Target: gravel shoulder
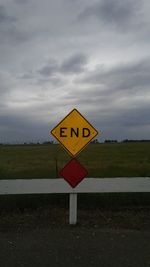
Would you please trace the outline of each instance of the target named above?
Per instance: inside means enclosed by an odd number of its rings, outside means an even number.
[[[130,207],[122,207],[111,209],[113,208],[94,208],[78,209],[78,220],[77,226],[84,227],[91,227],[106,228],[121,229],[140,230],[144,230],[150,231],[150,206],[135,206]],[[69,223],[68,220],[69,216],[68,209],[63,207],[50,206],[42,208],[34,209],[25,209],[22,211],[18,210],[10,212],[4,212],[4,211],[0,213],[0,231],[5,231],[9,230],[16,231],[22,228],[31,229],[39,228],[44,227],[49,227],[53,228],[58,227],[67,227]]]
[[[114,210],[102,209],[78,210],[78,224],[75,226],[68,226],[68,210],[63,208],[49,207],[48,208],[33,210],[35,211],[24,210],[24,212],[14,212],[7,214],[1,214],[0,219],[0,266],[7,267],[18,267],[22,266],[35,267],[60,266],[64,267],[69,266],[82,266],[121,267],[150,267],[150,208],[146,207],[116,209]]]

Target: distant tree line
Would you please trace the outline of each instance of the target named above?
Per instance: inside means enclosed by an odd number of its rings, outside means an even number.
[[[91,141],[91,144],[95,144],[99,143],[98,139],[93,139],[95,140]]]
[[[107,139],[103,142],[106,143],[124,143],[139,142],[150,142],[150,139],[139,139],[141,140],[133,139],[125,139],[121,141],[115,140]]]
[[[129,140],[131,139],[126,139],[122,141],[123,143],[132,142],[150,142],[150,139],[143,139],[139,140],[133,139]]]
[[[31,142],[15,143],[0,143],[0,146],[5,145],[51,145],[58,144],[57,142],[50,140],[51,141],[35,142]],[[104,143],[108,144],[111,143],[111,144],[116,143],[130,143],[137,142],[135,143],[140,142],[150,142],[150,139],[142,139],[138,140],[134,139],[125,139],[121,141],[120,141],[113,139],[106,139],[105,138]],[[91,144],[95,144],[102,143],[101,141],[100,143],[98,139],[95,139],[91,141]]]
[[[105,143],[118,143],[118,141],[116,140],[110,140],[108,139],[103,142]]]

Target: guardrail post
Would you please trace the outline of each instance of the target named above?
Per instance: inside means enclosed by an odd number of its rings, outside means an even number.
[[[69,224],[74,225],[77,223],[77,193],[70,193],[69,196]]]

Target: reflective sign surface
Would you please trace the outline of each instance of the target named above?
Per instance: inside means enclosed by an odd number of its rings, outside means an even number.
[[[51,131],[51,133],[63,146],[72,156],[76,156],[83,149],[98,133],[98,132],[81,114],[77,109],[73,109],[55,128]]]
[[[71,187],[75,188],[87,175],[88,174],[87,171],[81,163],[77,161],[77,159],[73,158],[75,159],[73,159],[67,163],[64,167],[59,173],[59,175],[63,177],[71,186]]]

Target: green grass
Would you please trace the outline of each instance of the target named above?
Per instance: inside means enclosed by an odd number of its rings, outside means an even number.
[[[89,177],[150,177],[150,142],[139,142],[137,143],[127,143],[105,144],[90,144],[84,151],[79,154],[78,159],[83,165],[87,168]],[[58,177],[59,170],[68,162],[71,158],[63,148],[59,145],[0,145],[0,179],[20,179],[43,178],[53,178]]]

